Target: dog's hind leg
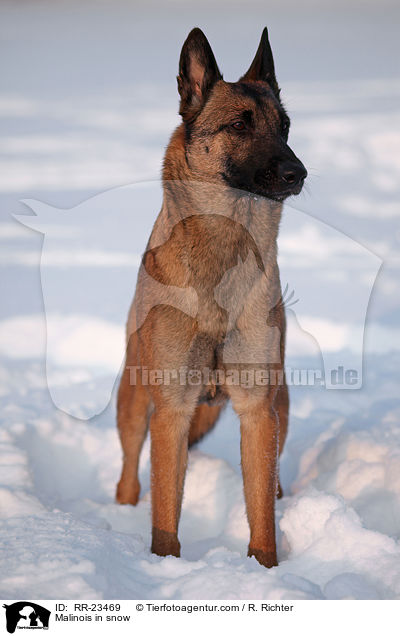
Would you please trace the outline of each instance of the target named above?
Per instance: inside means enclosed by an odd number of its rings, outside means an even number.
[[[198,405],[191,421],[189,433],[189,447],[190,447],[197,442],[213,428],[217,420],[223,406],[209,406],[207,403]]]
[[[130,366],[134,366],[137,362],[133,354],[136,347],[136,336],[132,336],[128,350],[126,364],[119,387],[117,405],[117,422],[123,453],[123,464],[122,473],[117,488],[116,497],[117,503],[137,505],[140,492],[140,485],[138,477],[138,468],[140,452],[146,435],[148,424],[148,416],[150,404],[150,396],[147,390],[140,381],[140,374],[132,381]]]

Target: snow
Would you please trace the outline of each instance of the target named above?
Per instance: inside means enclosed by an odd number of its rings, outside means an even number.
[[[141,475],[145,496],[136,508],[116,506],[112,498],[120,464],[120,453],[110,409],[94,422],[82,422],[54,410],[43,389],[30,390],[37,398],[24,406],[4,409],[5,424],[1,438],[1,535],[6,548],[1,581],[1,594],[7,597],[53,598],[55,593],[62,598],[258,598],[262,599],[343,598],[394,598],[400,594],[400,491],[397,478],[400,461],[398,422],[399,410],[394,409],[378,424],[351,425],[341,418],[313,409],[294,420],[282,473],[284,488],[290,477],[285,469],[294,457],[300,466],[287,497],[278,503],[279,568],[266,572],[254,559],[244,558],[248,537],[238,460],[238,429],[231,412],[226,413],[214,435],[204,442],[204,450],[194,450],[190,456],[180,533],[183,550],[181,560],[150,555],[149,447],[147,441],[141,461]],[[19,376],[15,376],[13,391],[15,404],[24,404]],[[308,421],[324,430],[310,433]],[[28,422],[22,423],[24,413]]]
[[[236,5],[227,31],[224,6],[202,7],[201,22],[193,4],[181,11],[180,2],[156,10],[119,2],[84,3],[3,3],[4,79],[0,95],[0,126],[4,134],[0,162],[0,542],[4,550],[0,566],[1,598],[328,599],[387,599],[400,598],[400,406],[397,381],[400,358],[398,282],[400,141],[398,97],[400,93],[396,7],[388,3],[366,2],[361,13],[356,1],[343,4],[343,14],[328,3],[292,5],[288,25],[287,3],[271,2],[270,15],[255,1],[251,12]],[[285,495],[277,504],[278,567],[268,571],[246,556],[248,537],[240,470],[238,420],[228,407],[215,430],[190,453],[180,529],[182,559],[162,558],[150,554],[149,440],[145,442],[140,465],[142,496],[137,507],[115,505],[114,494],[121,465],[121,452],[115,426],[115,382],[122,359],[124,326],[140,255],[159,204],[158,176],[164,146],[178,118],[174,76],[181,43],[196,22],[206,31],[228,80],[236,78],[249,63],[264,23],[268,23],[283,95],[293,121],[291,144],[310,171],[306,192],[288,204],[282,226],[279,255],[284,279],[300,301],[289,309],[288,366],[299,369],[329,369],[338,364],[363,370],[361,389],[349,390],[292,384],[290,432],[281,462],[281,479]],[[116,236],[111,227],[125,228],[130,203],[137,192],[142,203],[141,224]],[[26,216],[26,228],[11,215],[30,215],[33,209],[45,223],[45,235],[31,230],[38,217]],[[87,210],[103,214],[96,225]],[[89,246],[87,229],[97,229]]]

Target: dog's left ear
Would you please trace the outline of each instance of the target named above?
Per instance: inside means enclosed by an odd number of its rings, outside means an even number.
[[[178,89],[181,99],[179,113],[185,121],[189,122],[195,118],[204,105],[215,82],[222,79],[222,75],[219,70],[213,53],[209,43],[203,32],[199,28],[195,28],[189,34],[183,46],[180,56],[178,82]]]
[[[272,89],[276,97],[279,99],[280,91],[275,74],[274,62],[271,47],[269,41],[267,28],[265,27],[262,33],[260,43],[253,61],[250,67],[243,77],[241,77],[239,81],[245,80],[258,81],[264,81],[268,83]]]

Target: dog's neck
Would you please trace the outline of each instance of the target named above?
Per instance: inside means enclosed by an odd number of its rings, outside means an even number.
[[[158,229],[165,237],[169,235],[172,225],[193,214],[222,214],[242,224],[252,234],[264,253],[276,253],[276,243],[283,204],[259,196],[237,190],[219,181],[212,182],[197,174],[191,169],[186,156],[184,123],[175,130],[172,136],[165,155],[163,169],[164,200],[159,219],[162,227],[158,223]]]
[[[185,147],[185,128],[183,123],[179,126],[178,126],[172,135],[165,154],[163,166],[163,182],[176,180],[185,181],[189,181],[193,180],[193,176],[186,158]]]

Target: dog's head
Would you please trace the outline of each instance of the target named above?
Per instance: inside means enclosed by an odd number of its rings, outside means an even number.
[[[179,62],[178,88],[181,99],[179,111],[183,119],[185,128],[185,151],[189,166],[196,177],[208,181],[220,181],[234,188],[262,195],[278,201],[301,191],[307,172],[304,166],[287,144],[290,122],[280,99],[280,92],[275,75],[274,63],[266,27],[263,32],[255,57],[247,72],[236,83],[224,82],[210,46],[202,31],[197,28],[191,31],[183,46]]]

